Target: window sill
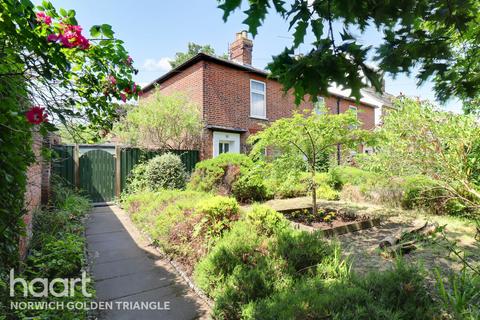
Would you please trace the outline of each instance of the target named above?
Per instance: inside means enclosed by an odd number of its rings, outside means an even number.
[[[253,119],[267,121],[269,121],[268,118],[264,117],[250,115],[250,118]]]

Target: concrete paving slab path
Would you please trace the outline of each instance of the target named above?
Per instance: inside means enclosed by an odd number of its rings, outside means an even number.
[[[86,232],[89,263],[92,275],[94,279],[98,302],[106,303],[109,307],[98,313],[98,319],[146,319],[175,320],[208,319],[209,308],[201,298],[192,290],[188,286],[182,277],[178,275],[172,266],[160,256],[156,250],[150,246],[147,240],[132,223],[126,213],[116,205],[101,207],[95,207],[88,218]]]

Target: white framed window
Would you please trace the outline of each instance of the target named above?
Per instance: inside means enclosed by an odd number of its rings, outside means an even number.
[[[254,118],[266,119],[266,84],[263,82],[255,80],[250,80],[250,116]]]
[[[225,153],[229,153],[230,149],[230,146],[231,142],[229,141],[220,141],[219,144],[219,154]]]
[[[349,108],[349,110],[353,111],[355,115],[355,116],[358,120],[358,108],[355,106],[350,105]],[[352,125],[351,127],[350,125],[350,129],[356,129],[357,127],[356,125]]]
[[[358,118],[358,108],[355,106],[350,105],[349,108],[349,110],[353,111]]]
[[[212,139],[213,149],[213,158],[223,153],[240,153],[240,133],[234,133],[218,131],[214,131]]]
[[[317,99],[317,100],[314,104],[314,110],[315,114],[320,115],[324,114],[325,112],[325,107],[326,109],[325,103],[325,99],[322,97],[318,96]]]

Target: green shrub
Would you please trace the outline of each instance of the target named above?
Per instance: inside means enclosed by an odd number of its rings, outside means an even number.
[[[368,185],[374,183],[378,178],[376,174],[371,172],[365,171],[358,168],[353,167],[349,166],[337,166],[332,168],[329,172],[330,178],[330,185],[337,190],[340,190],[344,185],[348,184],[358,186],[364,185]]]
[[[283,230],[287,229],[290,225],[290,222],[281,214],[274,210],[270,207],[265,205],[254,205],[251,210],[247,212],[246,217],[247,222],[253,226],[255,231],[263,235],[267,236],[271,236],[278,233]]]
[[[164,189],[181,189],[185,187],[187,176],[185,168],[179,156],[169,153],[168,153],[155,157],[148,161],[145,171],[145,176],[149,188],[153,190]]]
[[[434,199],[428,198],[431,195],[433,195],[433,191],[437,186],[434,181],[424,176],[413,176],[405,178],[402,186],[403,188],[402,207],[406,209],[423,208],[428,207],[428,203]]]
[[[298,197],[307,195],[308,191],[308,185],[304,182],[301,181],[301,177],[299,175],[291,174],[292,175],[287,175],[280,179],[267,178],[265,182],[267,189],[267,194],[273,194],[275,198],[280,199]]]
[[[315,272],[317,264],[321,263],[321,261],[333,253],[333,249],[325,240],[320,232],[316,232],[310,233],[296,230],[289,232],[282,232],[278,237],[276,244],[276,250],[280,256],[284,258],[291,269],[291,274],[298,274],[308,272]]]
[[[453,319],[480,319],[480,275],[472,272],[465,267],[459,274],[453,273],[448,277],[448,279],[446,283],[437,269],[436,274],[436,284],[439,296],[441,300],[443,308]]]
[[[239,206],[236,199],[218,196],[215,197],[206,199],[199,203],[195,211],[203,217],[199,223],[195,227],[197,232],[205,232],[207,237],[214,242],[214,241],[221,236],[224,231],[229,229],[232,222],[238,219],[239,215]]]
[[[148,188],[148,182],[146,177],[147,163],[140,163],[135,165],[128,175],[126,180],[126,184],[124,194],[131,194],[143,191]]]
[[[253,161],[247,156],[243,154],[231,153],[224,153],[226,154],[221,154],[217,157],[197,163],[195,170],[192,175],[188,187],[189,189],[199,191],[221,193],[226,194],[230,194],[234,183],[240,177],[247,174],[250,169],[253,165]]]
[[[236,199],[212,195],[207,193],[188,190],[183,191],[177,190],[162,190],[158,192],[146,191],[124,197],[122,203],[134,222],[153,239],[154,243],[164,252],[181,263],[185,268],[186,272],[190,273],[197,261],[205,255],[209,247],[213,246],[223,233],[230,228],[231,224],[239,218],[239,206]]]
[[[58,277],[63,278],[73,278],[78,275],[85,262],[84,257],[85,238],[79,235],[66,233],[61,239],[55,239],[54,237],[44,238],[45,241],[40,248],[32,250],[32,251],[28,258],[27,263],[28,266],[27,273],[34,275],[38,277],[54,278]]]
[[[267,206],[255,205],[245,216],[242,220],[234,223],[230,231],[221,238],[204,259],[199,262],[195,269],[195,281],[215,302],[213,313],[214,317],[220,319],[241,319],[244,306],[251,302],[266,298],[276,292],[284,290],[292,285],[296,279],[300,278],[310,270],[313,275],[319,264],[328,261],[328,273],[332,273],[332,262],[338,260],[328,259],[333,253],[332,249],[319,234],[312,234],[292,229],[286,219],[280,214]]]
[[[237,199],[242,202],[261,201],[270,198],[264,180],[262,176],[252,171],[251,170],[248,174],[240,176],[232,185],[232,193],[235,197]]]
[[[394,269],[383,272],[373,272],[365,277],[355,276],[339,281],[326,281],[320,277],[310,278],[304,278],[293,286],[280,291],[265,299],[246,305],[242,311],[243,319],[261,319],[265,320],[284,319],[329,319],[362,320],[399,319],[434,319],[438,314],[426,288],[426,284],[423,274],[418,268],[399,264]]]
[[[216,245],[209,253],[195,268],[195,275],[196,283],[211,297],[215,300],[214,317],[220,319],[239,319],[242,305],[250,301],[267,296],[290,281],[282,273],[286,266],[283,260],[270,253],[269,238],[255,231],[254,227],[247,221],[243,220],[234,224],[232,228]]]

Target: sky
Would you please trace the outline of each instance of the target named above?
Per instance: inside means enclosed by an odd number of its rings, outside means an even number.
[[[198,44],[210,44],[219,55],[228,52],[228,44],[234,41],[235,33],[248,28],[242,22],[245,17],[240,10],[231,15],[226,23],[222,19],[223,11],[217,8],[217,0],[186,0],[182,1],[164,0],[51,0],[55,8],[75,9],[78,23],[87,31],[94,24],[110,24],[115,32],[115,36],[125,42],[125,46],[134,60],[134,65],[139,71],[135,81],[144,85],[159,77],[170,69],[168,61],[178,52],[186,51],[188,42],[194,42]],[[263,69],[272,60],[272,56],[279,53],[286,47],[291,45],[293,38],[286,22],[279,16],[273,13],[268,15],[264,24],[259,30],[259,34],[254,38],[253,57],[253,66]],[[431,83],[426,83],[418,89],[414,75],[398,75],[396,79],[386,76],[386,91],[395,95],[402,93],[411,96],[417,96],[423,99],[435,100]],[[368,30],[361,38],[361,42],[366,45],[374,45],[380,42],[380,34],[373,30]],[[461,112],[461,102],[453,99],[441,107],[450,111]],[[300,46],[299,53],[306,53],[309,44]]]

